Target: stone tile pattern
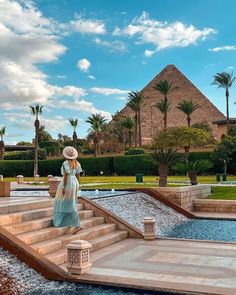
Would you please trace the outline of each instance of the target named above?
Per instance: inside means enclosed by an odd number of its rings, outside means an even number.
[[[230,213],[236,213],[236,201],[234,200],[214,200],[209,199],[205,200],[194,200],[194,209],[195,211],[208,212]]]
[[[191,81],[186,78],[174,65],[168,65],[150,82],[141,90],[146,98],[141,109],[142,131],[142,140],[143,144],[150,143],[155,136],[158,130],[163,130],[163,117],[159,110],[154,105],[164,97],[156,90],[152,87],[160,80],[168,80],[172,82],[174,86],[179,87],[169,95],[169,100],[173,105],[171,110],[168,114],[168,127],[187,126],[186,116],[179,110],[176,107],[181,100],[186,99],[191,99],[201,105],[201,108],[195,111],[191,117],[192,119],[192,124],[199,122],[206,122],[212,127],[214,136],[220,139],[221,135],[224,130],[218,130],[217,125],[211,123],[216,120],[224,119],[225,117],[208,99],[208,98],[201,93],[199,89],[194,86]],[[134,116],[134,112],[127,106],[119,112],[124,116]]]
[[[174,187],[156,188],[156,190],[171,201],[185,209],[189,211],[194,211],[194,205],[195,200],[200,199],[202,199],[208,197],[211,193],[211,186],[209,185],[198,185],[194,186]]]

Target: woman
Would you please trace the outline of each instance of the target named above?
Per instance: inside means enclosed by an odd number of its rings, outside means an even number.
[[[64,176],[58,187],[55,198],[54,206],[53,225],[56,227],[64,227],[66,226],[75,228],[73,233],[74,234],[83,228],[80,225],[80,219],[77,210],[77,192],[79,188],[79,184],[80,172],[82,171],[80,163],[76,160],[78,156],[77,150],[74,147],[68,146],[63,149],[63,156],[67,159],[63,163],[61,169],[61,174]]]

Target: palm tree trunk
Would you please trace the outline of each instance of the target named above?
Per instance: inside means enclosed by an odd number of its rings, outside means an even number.
[[[198,184],[197,179],[197,172],[195,171],[189,171],[188,174],[189,177],[191,182],[191,185],[197,185]]]
[[[38,119],[36,119],[35,122],[35,145],[34,160],[34,176],[37,175],[38,175],[38,138],[39,128],[39,124],[40,124]]]
[[[75,131],[73,133],[73,147],[76,148],[77,144],[77,135]]]
[[[167,127],[167,119],[168,121],[167,114],[167,110],[164,115],[164,131],[166,131]],[[166,95],[164,98],[166,105],[168,104],[168,100]]]
[[[135,147],[137,147],[137,143],[138,129],[138,116],[136,111],[135,116]]]
[[[226,110],[227,124],[227,133],[229,133],[230,126],[229,117],[229,92],[227,88],[226,90],[226,94],[225,92],[226,98]]]
[[[132,132],[130,129],[129,134],[129,146],[131,149],[132,145]]]
[[[187,119],[188,127],[191,127],[191,118],[188,114]]]
[[[141,126],[141,113],[139,109],[138,114],[138,119],[139,133],[139,147],[143,146],[142,145],[142,141]]]
[[[167,166],[163,165],[160,165],[158,171],[159,169],[159,187],[166,187],[167,185],[167,179],[169,170]]]
[[[5,152],[4,142],[2,137],[1,135],[0,146],[0,160],[3,160],[4,158],[4,150]]]
[[[186,163],[188,162],[189,154],[190,146],[188,145],[189,146],[184,146],[184,151],[185,151],[184,155],[184,159]]]

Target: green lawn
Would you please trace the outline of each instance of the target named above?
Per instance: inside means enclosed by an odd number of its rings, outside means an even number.
[[[207,198],[210,199],[217,199],[232,200],[236,200],[236,187],[212,187],[212,195]]]

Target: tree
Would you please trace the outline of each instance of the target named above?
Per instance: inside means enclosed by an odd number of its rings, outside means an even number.
[[[175,149],[155,149],[155,151],[153,155],[152,154],[153,160],[157,163],[159,174],[159,187],[166,187],[167,185],[167,178],[169,173],[169,169],[177,162],[181,160],[181,155],[177,153],[177,150]]]
[[[128,133],[129,143],[129,147],[133,146],[132,145],[132,132],[134,128],[135,124],[134,120],[130,117],[128,117],[124,118],[121,122],[121,123],[123,127]]]
[[[0,159],[3,159],[4,157],[5,146],[4,143],[3,138],[5,134],[6,130],[6,127],[5,126],[1,128],[0,131]]]
[[[173,128],[169,128],[165,131],[160,132],[155,140],[155,145],[160,148],[164,149],[171,148],[177,148],[181,147],[185,150],[185,154],[184,158],[186,162],[188,162],[189,152],[191,146],[203,146],[207,144],[210,140],[211,139],[211,135],[207,132],[200,129],[195,128],[191,127],[171,127]]]
[[[180,102],[177,106],[177,108],[185,114],[187,115],[187,122],[189,128],[191,125],[191,116],[193,112],[199,108],[200,108],[200,105],[198,103],[194,102],[191,100],[184,100]]]
[[[193,124],[192,123],[191,127],[204,130],[205,131],[209,133],[213,136],[212,133],[212,129],[208,123],[206,122],[198,122]]]
[[[94,155],[96,158],[99,154],[99,145],[100,143],[103,139],[105,134],[104,130],[105,126],[105,122],[108,121],[100,114],[93,114],[85,121],[90,124],[90,132],[87,138],[93,141],[94,149]]]
[[[34,160],[34,176],[38,174],[38,145],[39,129],[40,125],[39,116],[40,115],[42,114],[43,106],[41,106],[38,104],[33,105],[35,106],[31,105],[30,108],[31,112],[34,117],[35,115],[35,120],[34,124],[35,130],[35,140],[34,145],[35,143]]]
[[[38,141],[39,143],[43,141],[52,141],[53,139],[51,135],[45,130],[45,126],[41,125],[39,128],[38,133]]]
[[[160,111],[163,115],[163,124],[164,130],[166,130],[167,122],[167,115],[168,113],[171,109],[172,105],[167,101],[163,99],[162,100],[155,104],[154,106],[160,110]]]
[[[173,86],[171,82],[167,80],[161,80],[157,82],[153,87],[155,89],[163,95],[164,97],[166,109],[166,112],[164,118],[164,130],[168,129],[167,128],[167,124],[168,120],[167,116],[168,110],[167,106],[168,104],[168,95],[174,90],[178,88],[174,86]]]
[[[141,125],[141,106],[144,101],[145,98],[142,92],[137,91],[133,91],[128,94],[128,98],[129,100],[127,105],[135,112],[135,128],[136,126],[135,133],[135,147],[137,147],[137,138],[138,140],[139,146],[142,146],[142,142]]]
[[[32,146],[32,143],[30,142],[21,141],[19,142],[15,145],[24,146]]]
[[[231,136],[235,137],[236,135],[236,125],[234,125],[230,126],[230,127],[228,135]]]
[[[74,119],[70,118],[71,119],[68,119],[70,123],[73,128],[73,138],[72,136],[73,140],[73,145],[76,149],[77,140],[77,137],[76,130],[78,123],[78,119]]]
[[[215,75],[214,76],[214,80],[212,83],[213,85],[217,85],[219,89],[220,88],[226,89],[225,90],[226,104],[226,108],[227,126],[227,134],[229,131],[230,126],[229,115],[229,99],[230,93],[229,95],[229,90],[234,82],[236,78],[236,77],[233,76],[233,73],[221,72],[223,73],[218,73]]]
[[[172,168],[175,170],[186,175],[187,173],[189,177],[192,185],[197,185],[198,183],[197,178],[197,174],[200,172],[202,172],[212,168],[213,164],[210,161],[206,160],[198,160],[194,162],[192,162],[190,161],[186,163],[178,163]]]

